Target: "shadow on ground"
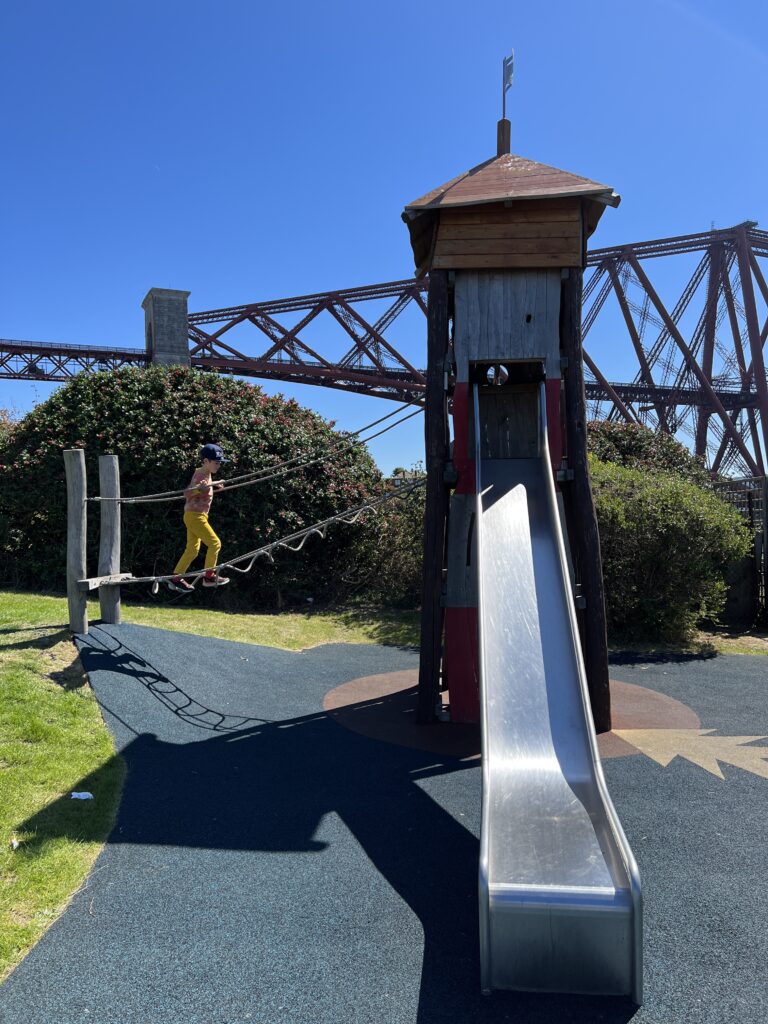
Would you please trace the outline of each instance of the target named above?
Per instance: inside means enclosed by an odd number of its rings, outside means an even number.
[[[324,815],[334,812],[344,821],[375,867],[420,919],[425,937],[417,1023],[428,1024],[451,1021],[580,1024],[626,1024],[637,1010],[629,1001],[605,998],[496,993],[488,999],[480,996],[477,899],[478,839],[417,785],[419,779],[461,771],[472,766],[458,759],[374,741],[338,726],[328,714],[317,713],[280,721],[237,719],[201,705],[141,657],[110,637],[111,648],[84,643],[80,653],[87,672],[106,670],[138,679],[171,713],[212,734],[202,742],[198,731],[185,743],[167,743],[148,733],[137,734],[121,751],[129,770],[117,824],[120,844],[162,844],[172,847],[259,851],[315,856],[327,846],[313,838]],[[19,825],[19,829],[36,832],[38,844],[52,837],[53,816],[50,807]],[[285,904],[285,893],[266,893],[261,898]],[[91,776],[78,783],[77,789],[94,787]]]
[[[38,652],[44,657],[39,668],[50,680],[65,690],[77,690],[86,685],[87,681],[78,655],[70,643],[72,636],[68,628],[57,626],[31,626],[20,628],[0,629],[0,656],[10,652]],[[9,643],[5,637],[11,638]]]
[[[661,650],[644,651],[640,650],[610,650],[609,655],[609,662],[610,666],[617,665],[662,664],[668,663],[683,664],[698,661],[707,661],[717,657],[719,653],[713,645],[703,645],[701,649],[689,652],[676,650],[665,651]]]
[[[367,609],[363,607],[347,609],[340,612],[339,616],[346,626],[366,626],[371,641],[386,646],[395,646],[403,648],[418,648],[420,641],[420,613],[412,610],[395,610],[383,611],[379,609]]]
[[[71,639],[71,634],[68,628],[63,626],[31,626],[23,628],[16,627],[7,629],[0,629],[0,649],[4,651],[13,650],[49,650],[63,641]],[[3,638],[7,636],[21,637],[18,641],[7,643]]]

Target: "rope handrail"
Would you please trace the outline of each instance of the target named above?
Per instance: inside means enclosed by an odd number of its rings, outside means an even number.
[[[364,445],[411,418],[419,414],[422,410],[420,408],[365,439],[359,439],[344,445],[336,449],[331,449],[322,455],[297,466],[283,468],[276,471],[241,483],[228,484],[213,489],[218,494],[231,490],[266,482],[270,480],[290,473],[308,468],[318,463],[326,461],[331,454],[339,454],[346,449]],[[175,497],[142,499],[141,501],[128,499],[128,503],[163,503],[184,500],[184,495]]]
[[[241,573],[249,572],[258,558],[265,557],[272,561],[272,550],[283,548],[296,552],[301,550],[310,536],[318,535],[324,540],[329,526],[340,521],[350,525],[358,521],[363,514],[377,509],[390,500],[401,499],[426,484],[426,477],[413,483],[398,488],[366,502],[362,505],[336,514],[284,537],[271,542],[219,565],[215,569],[216,580],[224,569],[232,569]],[[149,583],[153,585],[153,592],[157,592],[160,583],[171,579],[182,578],[192,580],[192,587],[208,571],[204,568],[182,574],[173,574],[143,577],[115,578],[114,583],[121,585],[140,583]],[[240,564],[247,561],[248,565],[245,569],[237,568]],[[112,577],[103,577],[106,582]]]
[[[321,455],[309,460],[302,462],[305,456],[297,456],[276,465],[267,467],[231,478],[222,486],[215,488],[215,494],[221,492],[269,480],[296,470],[305,469],[347,449],[366,445],[371,441],[422,412],[423,408],[417,400],[405,404],[405,409],[414,404],[419,404],[419,408],[372,435],[366,438],[359,438],[360,434],[402,412],[402,408],[398,408],[351,433],[354,440],[342,440],[331,446]],[[90,497],[85,501],[100,502],[114,502],[122,504],[159,503],[184,500],[187,488],[148,495],[116,498]],[[235,481],[247,481],[241,483]]]
[[[391,411],[385,415],[354,431],[350,432],[349,436],[354,438],[385,421],[397,415],[414,404],[421,406],[406,418],[423,411],[423,404],[417,399],[402,404],[400,408]],[[257,477],[301,462],[304,456],[299,455],[273,466],[265,467],[231,478],[226,482],[229,486],[237,481],[244,480],[250,477]],[[327,450],[328,454],[332,453],[338,448],[349,446],[355,443],[342,439],[329,446]],[[365,443],[373,438],[369,438],[361,443]],[[398,423],[405,421],[401,419]],[[372,437],[380,436],[377,434]],[[300,466],[296,468],[304,468]]]

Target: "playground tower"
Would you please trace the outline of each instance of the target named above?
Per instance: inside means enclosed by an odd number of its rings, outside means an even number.
[[[598,531],[589,483],[580,325],[581,294],[587,242],[605,207],[620,201],[610,187],[509,153],[509,124],[499,124],[497,156],[409,204],[405,211],[418,273],[430,272],[426,420],[427,490],[418,718],[425,723],[441,715],[441,688],[448,691],[451,720],[481,723],[483,785],[478,880],[481,988],[626,995],[642,1000],[642,899],[638,869],[605,785],[594,731],[610,730],[606,629]]]
[[[586,417],[580,332],[582,281],[587,242],[607,205],[617,206],[621,199],[609,186],[509,153],[509,121],[498,122],[498,154],[407,205],[402,216],[409,229],[417,275],[430,274],[427,407],[426,413],[427,498],[419,703],[420,720],[433,721],[440,709],[440,688],[448,689],[451,719],[463,722],[478,721],[477,587],[473,535],[476,471],[471,450],[472,422],[470,379],[506,362],[507,387],[520,387],[516,376],[534,373],[533,363],[540,364],[545,379],[548,444],[570,564],[573,591],[596,731],[610,730],[606,628],[600,552],[586,456]],[[504,401],[497,412],[503,418],[516,412]]]

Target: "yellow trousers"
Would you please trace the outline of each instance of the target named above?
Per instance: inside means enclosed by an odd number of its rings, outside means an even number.
[[[185,512],[183,518],[187,531],[187,538],[186,547],[174,570],[174,575],[185,573],[199,553],[201,543],[205,545],[207,549],[204,568],[208,569],[215,567],[221,547],[221,542],[209,524],[207,513]]]

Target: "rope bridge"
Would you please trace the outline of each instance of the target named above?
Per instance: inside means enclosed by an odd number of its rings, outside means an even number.
[[[84,450],[75,448],[64,452],[68,498],[67,584],[71,630],[77,633],[88,633],[86,594],[98,588],[103,621],[114,624],[120,623],[120,587],[129,584],[150,584],[153,595],[158,593],[160,584],[179,577],[187,580],[193,589],[206,572],[204,568],[180,574],[141,576],[120,572],[120,504],[130,504],[184,501],[186,488],[124,498],[120,495],[119,472],[116,455],[99,456],[100,496],[87,497]],[[388,502],[405,498],[426,484],[425,477],[372,498],[353,508],[349,508],[220,564],[214,568],[214,584],[218,584],[224,570],[249,573],[260,558],[274,563],[274,553],[280,550],[301,551],[311,536],[325,539],[328,529],[337,523],[354,524],[364,515],[377,512]],[[257,484],[303,470],[354,448],[362,446],[411,419],[424,410],[418,397],[405,405],[406,413],[401,407],[352,432],[350,437],[329,445],[322,454],[302,455],[234,477],[217,489],[217,493]],[[101,503],[99,575],[88,577],[86,565],[86,509],[88,501]],[[391,423],[370,435],[370,430],[391,419]]]
[[[427,483],[425,478],[386,493],[359,506],[340,513],[218,565],[215,570],[216,580],[222,570],[229,569],[242,573],[250,572],[257,559],[264,557],[273,562],[272,552],[281,548],[296,552],[301,551],[310,536],[317,535],[325,539],[328,527],[336,523],[354,524],[367,512],[376,510],[389,501],[403,498]],[[77,580],[79,589],[88,591],[104,586],[123,584],[146,583],[153,584],[152,592],[156,594],[160,584],[178,576],[189,579],[194,586],[207,570],[202,569],[182,574],[171,574],[159,576],[135,577],[131,573],[114,574]],[[239,568],[239,564],[248,561],[246,568]]]

